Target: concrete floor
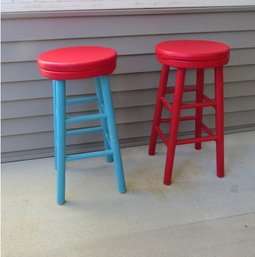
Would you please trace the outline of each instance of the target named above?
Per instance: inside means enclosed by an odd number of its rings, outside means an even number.
[[[122,195],[117,193],[113,168],[112,164],[107,164],[103,158],[69,162],[67,168],[67,203],[59,207],[55,201],[55,177],[52,158],[3,164],[2,169],[2,257],[88,257],[139,257],[143,256],[150,257],[255,257],[255,131],[225,136],[225,149],[226,177],[222,179],[215,177],[215,143],[206,143],[200,152],[193,150],[193,145],[177,146],[173,180],[173,185],[166,187],[162,183],[165,155],[165,146],[159,145],[157,155],[149,158],[146,146],[122,149],[123,160],[128,192]]]

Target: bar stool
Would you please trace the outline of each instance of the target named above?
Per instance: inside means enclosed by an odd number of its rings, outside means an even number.
[[[162,139],[167,148],[164,178],[164,184],[168,185],[171,184],[176,145],[195,143],[195,149],[200,150],[202,142],[212,141],[216,141],[217,177],[224,177],[224,117],[223,102],[224,98],[223,91],[223,66],[228,63],[230,50],[229,46],[225,44],[217,42],[204,40],[173,40],[161,42],[156,45],[156,55],[157,59],[162,65],[161,73],[154,115],[149,146],[149,155],[154,155],[158,136]],[[215,99],[211,99],[204,94],[204,68],[214,68],[215,84]],[[195,138],[177,140],[178,133],[179,121],[195,120]],[[215,122],[216,128],[214,132],[205,125],[202,120],[203,110],[204,107],[211,107],[215,108]],[[187,69],[196,69],[196,86],[185,87],[185,74]],[[168,78],[170,67],[176,68],[176,79],[174,88],[167,86]],[[194,103],[182,103],[182,97],[184,92],[193,92],[197,95]],[[170,122],[169,136],[167,137],[162,131],[159,125]],[[181,116],[181,110],[189,109],[195,107],[195,115],[187,116]],[[164,106],[170,113],[170,118],[162,118],[162,112]],[[166,96],[173,93],[173,100],[170,104]]]
[[[114,160],[115,172],[117,180],[118,192],[125,193],[126,189],[121,156],[117,132],[116,128],[109,81],[107,76],[113,72],[116,66],[117,52],[110,48],[95,46],[77,46],[55,49],[42,53],[38,58],[39,73],[43,76],[53,80],[53,104],[54,126],[55,167],[57,171],[57,203],[61,205],[65,202],[65,179],[66,161],[76,160],[102,156],[107,156],[107,161],[110,162]],[[97,132],[102,132],[104,144],[104,150],[79,154],[75,154],[71,155],[66,153],[66,137],[68,136],[91,133]],[[88,79],[93,78],[96,90],[96,94],[79,98],[70,98],[66,99],[66,80]],[[95,114],[85,115],[73,117],[66,117],[66,106],[84,103],[97,102],[99,111]],[[69,124],[80,122],[92,121],[99,120],[101,125],[93,127],[78,129],[66,129]]]

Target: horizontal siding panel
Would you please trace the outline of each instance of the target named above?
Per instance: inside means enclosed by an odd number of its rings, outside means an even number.
[[[102,45],[116,49],[119,55],[137,55],[142,53],[145,54],[153,54],[155,45],[159,42],[167,40],[184,39],[204,39],[224,42],[230,45],[231,49],[255,48],[255,33],[251,33],[251,31],[237,31],[227,32],[223,32],[178,34],[158,35],[128,36],[104,38],[99,37],[97,38],[88,38],[53,40],[9,42],[2,43],[2,62],[19,62],[32,61],[36,60],[38,55],[48,50],[57,48],[80,45]]]
[[[53,119],[50,112],[42,116],[34,117],[26,117],[5,120],[2,125],[2,136],[6,136],[22,134],[37,133],[45,131],[52,131],[53,127],[52,123]],[[137,122],[147,121],[151,121],[153,116],[154,111],[154,107],[155,97],[150,97],[146,106],[142,100],[142,105],[140,106],[134,104],[128,103],[129,106],[125,106],[125,108],[115,108],[116,120],[117,124],[125,124]],[[255,110],[255,104],[254,97],[250,96],[245,97],[238,97],[241,99],[234,98],[230,98],[225,100],[225,115],[232,112],[246,111]],[[95,121],[88,123],[79,123],[71,127],[74,128],[88,127],[96,125]],[[214,114],[214,110],[211,108],[204,108],[204,115]],[[185,115],[192,115],[193,110],[189,110],[191,111],[186,111]],[[81,113],[76,113],[76,115],[87,114],[91,114],[91,112],[85,112]],[[164,115],[165,117],[169,116],[169,113],[166,111]],[[251,118],[255,124],[255,117]]]
[[[162,34],[181,33],[196,33],[222,31],[254,30],[255,13],[251,12],[202,13],[183,14],[159,15],[132,15],[92,17],[74,17],[54,18],[50,17],[44,18],[16,19],[2,19],[2,42],[18,41],[43,40],[47,39],[86,38],[121,36]],[[12,32],[15,27],[15,33]]]
[[[20,119],[19,118],[13,119],[4,120],[4,121],[1,128],[2,130],[2,137],[20,134],[26,134],[45,131],[53,131],[53,117],[50,115],[45,116],[31,117],[24,117]]]
[[[53,147],[53,132],[45,132],[43,133],[33,133],[21,135],[9,136],[3,137],[2,142],[2,146],[5,150],[5,152],[26,151],[32,149],[38,149],[49,148]],[[129,139],[142,137],[146,137],[150,135],[151,125],[151,121],[146,121],[144,122],[136,122],[118,125],[118,131],[120,139]],[[244,124],[255,124],[255,121],[250,117],[255,117],[255,111],[246,112],[244,116],[242,112],[234,113],[230,113],[226,115],[225,119],[228,124],[228,127],[232,127],[237,126]],[[74,137],[68,142],[71,145],[80,144],[83,142],[89,143],[101,141],[101,136],[95,134],[95,137],[92,138],[91,136],[85,135]],[[180,128],[180,132],[187,132],[193,130],[193,126],[190,122],[186,122],[181,124]],[[214,115],[208,115],[204,119],[208,126],[213,127],[214,121]]]
[[[29,117],[35,116],[46,115],[52,114],[52,98],[45,98],[38,101],[37,99],[33,99],[24,101],[10,101],[2,103],[2,119]],[[115,108],[120,108],[135,107],[140,106],[151,105],[155,103],[156,91],[150,91],[140,92],[133,91],[135,92],[127,92],[117,93],[113,94],[113,100]],[[225,99],[226,104],[234,102],[232,108],[236,109],[236,106],[240,106],[240,108],[255,108],[254,96],[248,96],[244,97],[240,97],[237,102],[234,98],[229,98]],[[67,110],[69,113],[87,111],[92,111],[97,110],[97,103],[87,103],[85,104],[81,104],[74,106],[69,106]],[[192,100],[191,94],[186,93],[184,99],[185,100]],[[244,106],[238,104],[246,99],[248,102],[249,106],[244,105]],[[209,96],[213,93],[211,89]],[[234,101],[236,101],[236,105]],[[231,103],[230,106],[231,109]]]
[[[229,65],[245,65],[254,64],[255,62],[255,48],[251,48],[247,49],[243,49],[231,50],[230,54],[230,58]]]
[[[52,97],[52,81],[44,79],[42,80],[34,81],[30,81],[10,82],[2,83],[2,101],[24,100],[29,99],[39,99]],[[66,92],[67,96],[76,96],[84,94],[91,94],[95,93],[95,89],[92,80],[88,79],[86,80],[82,80],[66,81],[67,88],[66,86]],[[122,91],[123,87],[118,86],[117,84],[115,88],[112,84],[112,91]],[[112,81],[113,76],[109,77]]]
[[[40,102],[36,99],[24,101],[7,102],[3,103],[2,110],[2,119],[10,118],[27,117],[45,115],[51,114],[52,112],[52,100],[50,99],[44,98],[46,99],[40,99]],[[84,110],[89,111],[95,110],[97,107],[96,103],[88,103],[86,104],[82,104],[75,106],[71,106],[67,108],[71,111],[70,112],[80,111]]]
[[[239,81],[237,82],[232,82],[224,83],[224,94],[225,98],[235,97],[250,96],[255,96],[255,81]],[[214,94],[214,85],[210,84],[205,87],[205,94],[209,96],[213,96]]]
[[[43,78],[39,73],[36,62],[25,62],[19,63],[15,62],[13,63],[4,63],[2,66],[2,81],[5,82],[40,80]],[[117,61],[117,67],[114,73],[117,74],[129,73],[138,72],[159,71],[161,66],[157,62],[155,58],[149,55],[143,55],[139,56],[131,56],[119,57]],[[15,70],[15,73],[9,72]]]
[[[3,163],[13,161],[28,160],[40,158],[51,157],[53,156],[54,149],[51,147],[49,148],[42,148],[29,150],[17,151],[6,152],[1,155]],[[70,154],[81,153],[92,151],[96,151],[102,149],[102,142],[95,142],[93,143],[85,143],[77,145],[72,145],[68,147]],[[144,136],[140,137],[135,137],[128,139],[121,139],[120,144],[121,148],[142,145],[148,145],[149,140],[149,136]],[[246,126],[242,125],[238,126],[226,127],[225,130],[225,134],[245,132],[251,131],[255,129],[255,124],[247,124]],[[183,134],[182,132],[182,137],[188,133]]]
[[[52,97],[52,86],[50,80],[43,80],[39,81],[11,82],[6,83],[2,83],[2,102],[9,101],[21,100],[36,99],[48,98]],[[132,91],[139,90],[157,89],[160,73],[158,72],[153,72],[151,73],[128,74],[122,75],[115,75],[110,77],[111,81],[111,86],[112,92]],[[225,89],[225,96],[228,97],[252,95],[255,95],[255,74],[254,76],[254,80],[246,81],[224,82]],[[90,81],[77,80],[71,82],[67,87],[67,95],[71,97],[72,96],[80,96],[86,93],[91,94],[95,91]],[[189,83],[194,83],[194,76],[188,80]],[[172,74],[171,76],[170,82],[172,82]],[[209,86],[205,87],[209,89]]]
[[[155,58],[154,54],[149,55],[138,55],[124,56],[120,56],[117,61],[117,67],[114,74],[149,72],[160,71],[161,66]],[[15,62],[11,63],[6,63],[2,64],[2,82],[21,81],[39,80],[43,78],[39,73],[38,68],[36,62],[21,62],[23,63]],[[253,49],[240,49],[231,51],[231,57],[228,66],[247,65],[251,65],[255,63],[255,48]],[[17,71],[14,73],[9,71]]]

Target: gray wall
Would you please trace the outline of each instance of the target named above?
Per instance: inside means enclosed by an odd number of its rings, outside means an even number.
[[[154,56],[154,45],[158,42],[163,40],[188,38],[193,39],[207,39],[222,41],[230,45],[232,49],[230,62],[225,68],[225,125],[226,133],[254,130],[255,126],[255,7],[244,8],[233,8],[157,10],[143,10],[45,13],[3,14],[2,21],[2,161],[10,161],[43,157],[52,155],[53,139],[51,82],[41,77],[37,72],[36,58],[40,53],[49,49],[74,45],[102,45],[115,48],[119,53],[117,69],[111,79],[113,95],[119,134],[122,146],[148,143],[160,67]],[[69,140],[70,149],[74,152],[95,149],[100,145],[100,136],[88,137],[83,135]],[[86,93],[93,93],[93,88],[90,81],[76,81],[68,84],[68,95],[77,96]],[[68,113],[93,112],[96,108],[95,104],[90,104],[70,108]],[[210,96],[213,92],[213,71],[207,71],[206,90]],[[205,120],[210,127],[214,127],[212,109],[205,109]],[[181,127],[183,134],[189,134],[193,129],[193,124],[184,122]],[[189,85],[194,82],[194,72],[190,71],[186,81]],[[187,94],[186,100],[191,99]]]

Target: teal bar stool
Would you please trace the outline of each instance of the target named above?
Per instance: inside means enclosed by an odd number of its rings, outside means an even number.
[[[117,182],[118,190],[121,194],[126,192],[126,188],[118,137],[115,121],[115,117],[112,102],[110,84],[107,76],[113,72],[116,66],[117,55],[116,51],[110,48],[95,46],[79,46],[75,47],[71,47],[55,49],[42,53],[37,60],[40,74],[45,77],[53,80],[53,104],[54,126],[55,167],[57,172],[57,203],[61,205],[65,203],[65,181],[66,161],[84,159],[102,156],[106,156],[108,162],[114,161],[115,171]],[[102,132],[104,144],[104,150],[79,154],[68,155],[66,152],[66,137],[81,134],[94,133],[96,132]],[[67,99],[66,94],[66,80],[88,79],[93,78],[96,90],[95,96],[87,96],[80,98]],[[66,106],[80,104],[90,102],[98,102],[98,113],[73,117],[66,117]],[[99,120],[101,125],[93,127],[78,129],[68,129],[69,124],[80,122],[92,121]]]

